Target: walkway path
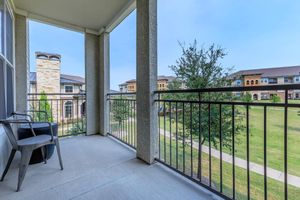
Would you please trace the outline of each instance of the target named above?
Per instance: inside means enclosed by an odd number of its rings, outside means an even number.
[[[284,173],[281,171],[276,170],[272,168],[267,167],[267,177],[268,177],[281,182],[284,182]],[[264,175],[264,166],[253,162],[249,162],[249,170],[258,174],[263,175]],[[288,174],[288,184],[296,187],[300,188],[300,177]],[[235,165],[244,169],[247,169],[247,161],[243,159],[236,157],[235,158]],[[232,164],[232,157],[230,154],[222,152],[222,160],[225,162]],[[217,150],[213,148],[211,148],[211,156],[220,159],[220,151]],[[209,147],[204,145],[202,145],[202,152],[209,154]],[[199,143],[193,141],[193,148],[198,150]],[[164,130],[160,128],[160,134],[164,136]],[[166,137],[170,138],[170,132],[166,131]],[[184,140],[188,142],[190,143],[189,139]],[[173,136],[172,139],[176,139]]]

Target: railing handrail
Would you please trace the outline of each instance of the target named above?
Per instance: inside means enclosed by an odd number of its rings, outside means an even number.
[[[169,90],[160,90],[154,91],[155,94],[172,93],[203,93],[208,92],[206,93],[217,92],[234,92],[253,91],[259,91],[278,90],[292,90],[299,89],[300,91],[300,84],[282,84],[280,85],[271,85],[257,86],[253,86],[233,87],[227,87],[209,88],[189,89]]]
[[[300,84],[278,84],[274,85],[269,85],[251,86],[247,86],[233,87],[231,86],[223,87],[205,88],[189,89],[167,90],[155,90],[154,92],[155,94],[174,93],[201,93],[208,92],[206,93],[215,92],[234,92],[253,91],[264,91],[273,90],[271,91],[278,90],[295,90],[299,89],[300,91]],[[119,95],[136,95],[136,92],[119,92],[115,93],[107,93],[108,96]]]
[[[136,95],[136,92],[119,92],[115,93],[107,93],[107,96],[120,95]]]
[[[35,95],[61,95],[59,96],[65,95],[76,96],[74,95],[84,96],[87,94],[85,93],[29,93],[27,94],[28,96]]]

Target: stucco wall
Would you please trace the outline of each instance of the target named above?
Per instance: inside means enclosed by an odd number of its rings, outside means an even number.
[[[15,77],[16,85],[16,93],[18,98],[16,98],[16,110],[22,112],[26,110],[27,110],[27,103],[26,99],[27,95],[27,91],[29,84],[28,78],[29,76],[29,65],[28,44],[28,22],[25,16],[17,15],[16,13],[15,18],[15,71],[16,79]]]
[[[284,84],[284,77],[278,77],[277,82],[279,84]]]
[[[87,124],[87,135],[95,134],[99,134],[99,123],[100,119],[99,114],[99,100],[100,96],[99,93],[100,89],[99,84],[99,37],[93,34],[85,33],[85,62],[86,92],[87,90],[86,98],[86,102],[87,108],[86,106]]]
[[[7,137],[5,132],[4,131],[3,126],[2,128],[0,124],[0,175],[1,175],[4,169],[8,159],[11,148],[10,142],[9,141]]]

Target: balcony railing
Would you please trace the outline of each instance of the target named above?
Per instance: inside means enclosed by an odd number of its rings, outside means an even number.
[[[136,140],[137,136],[136,125],[136,97],[135,93],[108,93],[109,109],[109,134],[125,143],[131,147],[136,148],[137,141]]]
[[[27,100],[29,105],[30,110],[35,110],[46,111],[48,116],[42,114],[32,113],[34,120],[39,121],[45,121],[45,120],[58,123],[58,136],[61,137],[74,135],[85,134],[86,132],[86,112],[85,114],[86,109],[85,105],[86,99],[86,95],[83,93],[74,94],[54,93],[30,93]]]
[[[295,89],[299,89],[300,85],[280,85],[276,86],[264,86],[186,90],[156,91],[159,111],[159,154],[158,161],[168,166],[188,178],[227,199],[297,199],[300,189],[300,178],[299,169],[300,163],[295,161],[300,159],[299,155],[300,151],[297,145],[300,141],[299,137],[300,131],[299,121],[300,117],[300,101],[289,99],[289,94]],[[280,98],[268,100],[253,100],[253,96],[259,96],[259,91],[277,93]]]
[[[299,171],[300,161],[300,150],[298,146],[300,142],[300,129],[299,125],[300,117],[300,101],[290,97],[294,90],[300,90],[300,85],[275,85],[270,86],[236,87],[203,89],[155,91],[157,97],[156,101],[158,112],[159,153],[157,160],[172,169],[193,181],[226,199],[298,199],[300,188],[300,175]],[[110,114],[110,134],[133,147],[136,147],[136,102],[134,93],[121,93],[117,94],[109,94]],[[253,100],[260,96],[260,92],[276,94],[279,98],[273,99]]]

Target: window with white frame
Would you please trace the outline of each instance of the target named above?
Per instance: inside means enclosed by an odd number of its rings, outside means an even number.
[[[71,118],[73,115],[73,102],[72,101],[68,101],[66,102],[64,108],[65,106],[65,118]]]
[[[13,39],[14,21],[11,9],[9,7],[7,0],[0,0],[0,119],[9,117],[14,110],[14,69],[14,52]]]
[[[71,85],[65,85],[65,93],[73,93],[73,86]]]

